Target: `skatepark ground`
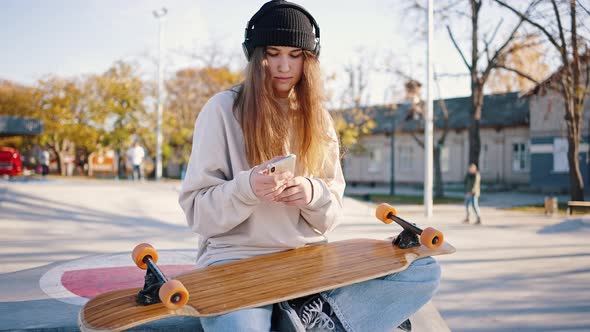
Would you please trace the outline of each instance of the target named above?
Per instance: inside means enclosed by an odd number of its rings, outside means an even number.
[[[132,265],[129,253],[138,242],[149,242],[161,251],[161,262],[180,269],[190,268],[195,256],[196,238],[186,225],[177,201],[180,183],[176,181],[146,182],[52,178],[45,180],[15,181],[0,180],[0,330],[43,330],[76,331],[77,314],[86,298],[105,288],[86,288],[79,283],[89,270],[123,271]],[[543,203],[543,195],[506,192],[484,193],[481,200],[483,224],[479,226],[462,224],[464,209],[462,204],[435,205],[433,217],[426,219],[422,205],[396,205],[400,216],[421,226],[432,226],[442,231],[448,241],[457,248],[456,254],[439,257],[443,272],[441,286],[436,296],[415,318],[414,331],[590,331],[590,246],[587,239],[590,234],[590,215],[557,215],[549,217],[542,214],[507,210],[508,206]],[[382,239],[397,234],[400,230],[399,226],[382,224],[374,218],[375,204],[348,197],[344,201],[344,213],[341,224],[330,236],[331,241],[361,237]],[[194,320],[179,319],[168,325],[190,327]],[[350,188],[350,194],[374,189]],[[154,331],[164,325],[152,325]]]

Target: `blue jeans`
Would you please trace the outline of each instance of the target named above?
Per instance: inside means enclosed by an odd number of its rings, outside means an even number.
[[[322,297],[329,303],[347,332],[378,331],[391,331],[416,312],[431,299],[438,287],[440,278],[440,266],[433,258],[427,257],[413,262],[406,270],[383,277],[320,293]],[[205,332],[222,331],[270,331],[273,304],[261,307],[235,311],[227,314],[211,317],[201,318],[201,323]],[[282,319],[288,319],[294,317],[293,313],[282,314]]]
[[[471,205],[476,215],[477,219],[480,219],[480,214],[478,204],[478,198],[477,196],[472,194],[473,195],[466,195],[465,201],[466,213],[466,219],[468,220],[470,215],[470,211],[469,206]]]
[[[136,180],[141,180],[143,179],[142,168],[141,170],[141,165],[133,165],[132,174],[133,180],[138,181]]]

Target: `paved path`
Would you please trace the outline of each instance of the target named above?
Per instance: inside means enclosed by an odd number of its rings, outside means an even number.
[[[401,216],[420,225],[429,225],[439,228],[459,251],[454,255],[439,257],[444,271],[440,290],[432,301],[452,331],[590,331],[590,249],[587,238],[590,234],[590,220],[577,217],[569,219],[563,215],[554,217],[503,210],[483,205],[484,226],[462,225],[463,211],[461,204],[450,205],[434,205],[434,218],[426,220],[421,206],[407,205],[397,207]],[[80,306],[49,298],[39,285],[39,279],[49,271],[86,256],[127,252],[139,241],[151,242],[161,250],[195,250],[196,238],[185,226],[184,217],[177,203],[178,182],[136,183],[101,180],[56,180],[52,181],[20,183],[0,182],[0,319],[3,323],[0,329],[17,329],[5,324],[10,318],[14,322],[34,311],[40,327],[43,320],[70,319]],[[331,240],[359,237],[384,238],[400,231],[396,226],[379,224],[373,216],[375,206],[346,197],[343,221],[333,234]],[[511,193],[504,193],[503,202],[516,201]],[[528,199],[543,201],[541,196],[527,195]],[[35,321],[29,321],[25,327],[35,327]]]

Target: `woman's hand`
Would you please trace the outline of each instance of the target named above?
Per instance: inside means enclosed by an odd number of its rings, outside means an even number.
[[[281,202],[285,204],[290,206],[303,207],[310,203],[313,197],[313,188],[310,180],[304,177],[299,176],[291,179],[287,181],[286,186],[287,188],[283,190],[277,197],[276,195],[276,201]]]
[[[255,195],[263,201],[275,201],[277,196],[282,193],[287,186],[288,181],[293,178],[293,174],[289,171],[270,175],[268,175],[267,168],[268,164],[282,158],[279,156],[255,167],[250,176],[250,184]]]

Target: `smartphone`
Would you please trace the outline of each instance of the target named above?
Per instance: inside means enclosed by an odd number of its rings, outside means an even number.
[[[296,159],[296,155],[290,153],[290,155],[275,161],[271,163],[267,166],[267,171],[268,175],[278,174],[285,171],[289,171],[294,174],[295,172]]]

